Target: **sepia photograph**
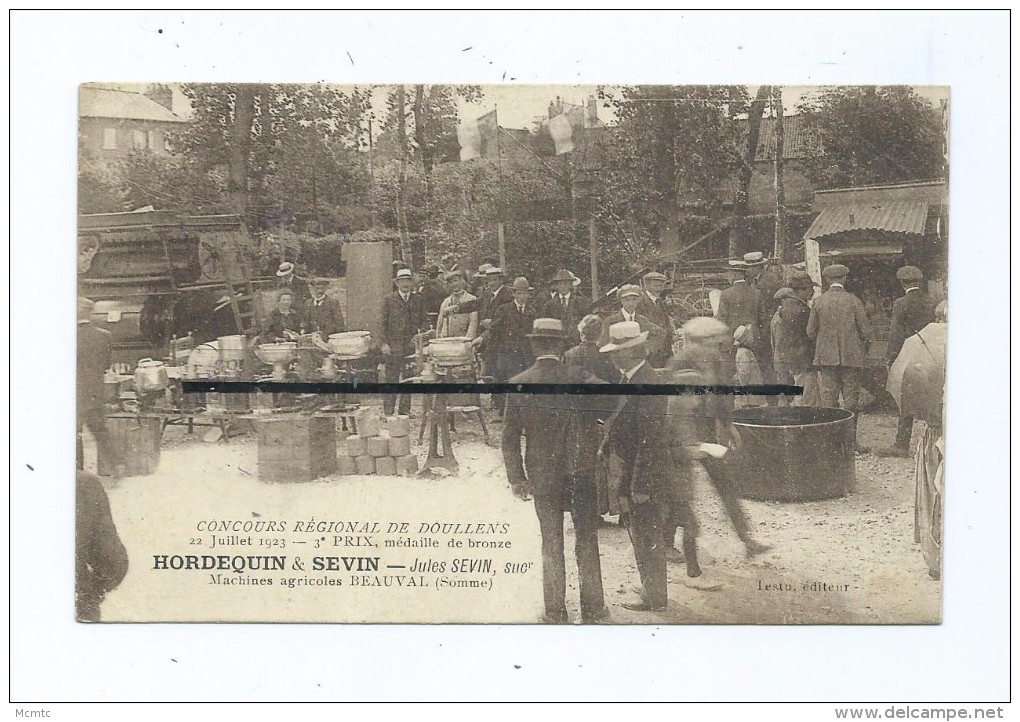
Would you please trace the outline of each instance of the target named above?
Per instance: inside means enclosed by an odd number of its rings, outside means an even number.
[[[943,399],[947,319],[949,89],[931,86],[607,85],[575,86],[220,84],[87,84],[79,87],[78,230],[78,621],[217,621],[689,624],[937,624],[941,618]],[[522,394],[520,384],[558,384],[560,394]],[[349,393],[360,384],[397,384],[393,393]],[[615,385],[615,394],[592,394],[592,384]],[[652,385],[673,385],[674,393],[645,394]]]
[[[414,703],[421,717],[477,718],[477,703],[574,702],[582,716],[617,715],[600,703],[679,703],[691,719],[1006,719],[1011,697],[1010,206],[1008,11],[712,10],[121,10],[11,11],[9,106],[9,708],[15,717],[137,719],[139,715],[332,719],[370,703]]]

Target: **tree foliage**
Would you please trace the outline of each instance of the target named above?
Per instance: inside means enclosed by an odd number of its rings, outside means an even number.
[[[806,98],[799,107],[800,111],[808,114],[811,126],[820,138],[825,152],[810,165],[811,178],[822,188],[869,185],[938,178],[943,176],[943,130],[940,118],[928,102],[908,86],[845,86],[824,89]]]

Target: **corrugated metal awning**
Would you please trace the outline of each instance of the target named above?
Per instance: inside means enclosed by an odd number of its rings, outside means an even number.
[[[928,205],[927,201],[909,200],[897,200],[887,202],[843,205],[824,209],[814,221],[805,234],[804,238],[817,240],[833,234],[861,230],[868,230],[923,235],[928,213]]]

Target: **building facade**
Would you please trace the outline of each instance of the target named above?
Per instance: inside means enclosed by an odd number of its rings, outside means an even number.
[[[111,164],[127,158],[133,150],[144,149],[157,155],[170,155],[169,134],[182,128],[187,121],[173,112],[172,92],[167,86],[152,85],[143,93],[84,85],[79,90],[79,146],[102,163]]]

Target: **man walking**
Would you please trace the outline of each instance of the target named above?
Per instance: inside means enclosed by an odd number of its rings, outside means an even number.
[[[887,351],[887,368],[894,362],[907,338],[917,333],[935,319],[934,308],[926,292],[920,287],[923,282],[923,275],[919,268],[912,266],[904,266],[898,270],[896,275],[904,290],[904,295],[893,303]],[[908,458],[914,420],[913,414],[901,414],[899,418],[897,432],[893,446],[875,449],[876,456]]]
[[[420,296],[412,292],[413,276],[410,269],[405,268],[397,271],[395,281],[397,290],[385,297],[383,304],[382,323],[382,352],[385,357],[385,382],[390,383],[399,382],[408,355],[414,352],[414,336],[426,327],[425,315]],[[383,398],[385,415],[392,415],[397,402],[394,395],[386,394]],[[399,394],[399,413],[404,416],[410,412],[410,396],[406,394]]]
[[[849,270],[844,264],[833,264],[822,270],[823,279],[829,281],[829,287],[813,304],[809,317],[807,329],[808,336],[815,341],[814,363],[818,370],[818,375],[821,406],[838,409],[840,395],[843,400],[843,407],[857,416],[862,371],[867,365],[867,347],[871,338],[871,330],[863,303],[855,296],[847,291],[844,286]],[[857,453],[866,453],[867,449],[858,445]]]
[[[605,604],[597,535],[598,507],[595,474],[597,440],[584,434],[585,428],[595,428],[581,417],[597,412],[597,397],[565,395],[513,395],[509,397],[502,437],[502,449],[509,483],[515,495],[523,499],[533,496],[542,538],[543,584],[545,611],[544,622],[567,623],[563,514],[571,512],[576,537],[575,548],[580,584],[580,602],[582,623],[596,623],[609,617]],[[578,368],[563,364],[560,359],[567,342],[563,323],[558,319],[539,318],[534,320],[529,337],[536,360],[530,368],[510,379],[510,383],[589,384],[601,382]],[[522,436],[528,438],[522,454]]]

